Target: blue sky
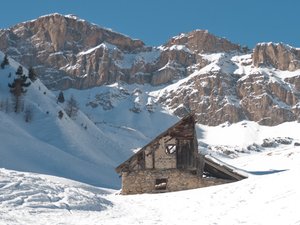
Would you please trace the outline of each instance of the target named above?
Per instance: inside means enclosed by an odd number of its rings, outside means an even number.
[[[300,34],[299,19],[300,0],[253,0],[249,1],[237,0],[127,0],[13,0],[6,0],[1,2],[0,24],[0,28],[7,28],[19,22],[30,20],[46,14],[57,12],[64,14],[74,14],[84,19],[104,27],[107,27],[127,35],[133,38],[141,39],[148,45],[157,46],[165,43],[169,38],[183,32],[187,32],[196,29],[205,29],[214,34],[221,37],[225,37],[233,42],[249,46],[251,49],[256,43],[269,41],[286,43],[296,47],[300,47]]]

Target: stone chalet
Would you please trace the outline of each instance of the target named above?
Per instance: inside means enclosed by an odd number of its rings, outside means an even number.
[[[183,190],[204,187],[236,181],[247,178],[234,168],[210,156],[205,156],[198,153],[198,145],[195,127],[195,120],[193,115],[188,115],[171,127],[162,133],[127,160],[116,168],[116,172],[120,174],[122,178],[122,194],[158,193]]]

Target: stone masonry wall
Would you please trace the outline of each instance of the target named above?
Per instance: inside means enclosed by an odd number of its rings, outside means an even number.
[[[147,146],[149,147],[145,150],[145,161],[146,169],[153,169],[153,155],[154,157],[154,168],[159,169],[169,169],[176,168],[176,155],[175,153],[171,154],[167,154],[166,151],[166,142],[168,139],[168,144],[176,144],[176,140],[174,137],[172,140],[170,136],[165,136],[159,140],[154,154],[155,155],[151,154],[151,146]]]
[[[128,172],[122,172],[122,194],[130,194],[153,193],[159,193],[164,192],[177,191],[191,189],[226,183],[226,181],[217,179],[206,179],[202,178],[195,174],[190,171],[174,169],[158,170],[150,169],[152,170],[143,170]],[[156,190],[155,185],[156,183],[156,179],[167,179],[167,184],[165,190]]]

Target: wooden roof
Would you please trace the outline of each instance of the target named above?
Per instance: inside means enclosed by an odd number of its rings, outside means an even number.
[[[204,167],[204,171],[207,172],[214,177],[230,180],[237,181],[247,178],[247,174],[241,170],[234,167],[212,156],[208,155],[207,154],[204,158],[205,165]]]
[[[194,130],[196,121],[194,115],[190,114],[185,117],[169,128],[156,137],[132,156],[124,162],[117,167],[115,169],[117,173],[121,173],[123,169],[127,167],[130,163],[137,155],[146,150],[146,148],[162,138],[163,137],[167,135],[170,135],[171,137],[175,137],[179,139],[193,139],[195,134]]]

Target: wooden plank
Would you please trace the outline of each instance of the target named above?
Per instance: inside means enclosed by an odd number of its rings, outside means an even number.
[[[216,173],[216,177],[218,175],[216,171],[223,173],[229,177],[230,177],[234,180],[241,180],[247,178],[247,177],[235,171],[234,170],[234,169],[221,162],[223,164],[221,165],[219,164],[215,161],[207,157],[204,158],[204,163],[213,168],[213,169],[208,168],[210,167],[205,167],[205,164],[204,166],[204,170],[211,170],[206,172]],[[215,169],[215,171],[212,170]],[[219,175],[222,176],[222,174]]]

